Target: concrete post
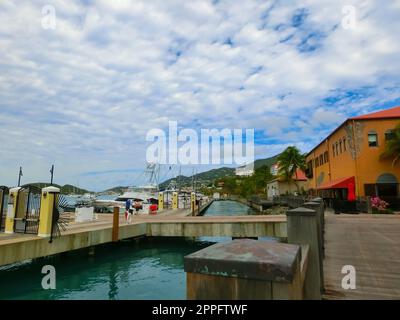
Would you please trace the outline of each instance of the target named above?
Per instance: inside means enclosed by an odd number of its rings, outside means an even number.
[[[320,260],[321,258],[319,253],[318,238],[317,215],[316,211],[302,207],[301,207],[287,211],[287,231],[288,243],[292,244],[307,245],[309,246],[309,253],[307,270],[304,287],[304,295],[307,300],[321,300],[321,285],[320,281],[321,277]]]
[[[173,192],[172,197],[172,209],[174,210],[178,209],[178,194],[177,192]]]
[[[15,223],[14,219],[16,216],[17,205],[18,197],[18,193],[21,188],[19,187],[14,187],[16,188],[11,188],[9,191],[9,198],[8,203],[6,220],[5,227],[5,233],[10,234],[14,233],[14,223]]]
[[[159,192],[158,197],[158,210],[161,211],[164,209],[164,194],[163,192]]]
[[[324,247],[324,222],[323,224],[324,216],[324,207],[322,201],[321,203],[313,202],[305,202],[303,207],[313,210],[315,210],[317,219],[317,226],[318,244],[320,260],[320,278],[321,292],[325,291],[324,290],[324,276],[323,269]]]
[[[52,230],[53,210],[55,206],[58,206],[58,201],[60,189],[52,186],[42,189],[40,211],[39,226],[38,237],[50,237]]]
[[[226,243],[219,243],[184,257],[184,267],[187,274],[187,300],[250,300],[254,299],[261,300],[299,300],[303,299],[300,267],[301,263],[301,246],[281,243],[275,243],[246,239],[241,239]]]

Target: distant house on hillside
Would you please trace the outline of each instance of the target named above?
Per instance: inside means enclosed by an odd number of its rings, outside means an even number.
[[[241,166],[235,169],[235,172],[236,176],[252,176],[254,173],[254,168],[252,166],[248,166],[244,165],[246,166]]]
[[[299,187],[300,190],[306,188],[307,178],[305,174],[302,170],[298,169],[296,173],[293,177],[293,181],[287,181],[283,178],[279,176],[272,180],[267,183],[267,195],[270,200],[275,196],[286,194],[291,194],[297,192]],[[277,169],[276,173],[279,171]]]

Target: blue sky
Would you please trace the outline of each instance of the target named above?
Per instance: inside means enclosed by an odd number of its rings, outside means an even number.
[[[400,38],[400,1],[216,1],[1,1],[0,6],[0,160],[0,184],[15,185],[19,166],[24,168],[24,182],[46,181],[51,163],[56,165],[56,183],[69,183],[96,190],[118,185],[141,183],[139,176],[145,165],[146,132],[154,128],[167,128],[169,120],[178,121],[181,128],[254,128],[256,132],[256,159],[274,155],[289,145],[296,145],[304,152],[308,151],[347,117],[400,105]],[[41,28],[43,5],[53,5],[56,11],[56,29]],[[355,10],[355,26],[349,29],[342,26],[344,5],[352,5]],[[191,174],[193,167],[184,167],[182,173]],[[161,177],[166,178],[177,172],[166,172]],[[198,172],[209,167],[197,167]]]

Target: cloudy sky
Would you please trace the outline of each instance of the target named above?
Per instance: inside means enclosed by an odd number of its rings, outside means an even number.
[[[271,157],[293,143],[306,152],[345,119],[350,116],[400,105],[400,1],[349,0],[345,1],[209,1],[205,0],[177,1],[170,0],[124,1],[4,1],[0,6],[0,184],[15,185],[19,166],[24,168],[23,182],[46,181],[51,163],[56,165],[56,183],[78,184],[91,190],[99,190],[113,186],[140,183],[140,174],[145,166],[146,134],[151,128],[167,128],[169,120],[178,121],[179,128],[255,128],[256,158]],[[51,11],[47,5],[55,9],[55,29],[51,23]],[[190,173],[193,167],[186,167],[182,173]]]

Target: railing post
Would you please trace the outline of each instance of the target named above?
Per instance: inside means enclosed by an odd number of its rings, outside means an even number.
[[[320,281],[321,277],[320,262],[321,257],[319,251],[318,238],[317,215],[316,211],[302,207],[301,207],[287,211],[287,231],[288,243],[292,244],[305,245],[309,245],[309,253],[307,271],[304,286],[304,297],[308,300],[321,300],[321,286]]]
[[[243,239],[225,243],[219,243],[184,257],[184,267],[187,274],[187,299],[194,300],[214,299],[219,300],[249,300],[253,299],[262,300],[299,300],[303,299],[301,272],[301,249],[298,245]]]

